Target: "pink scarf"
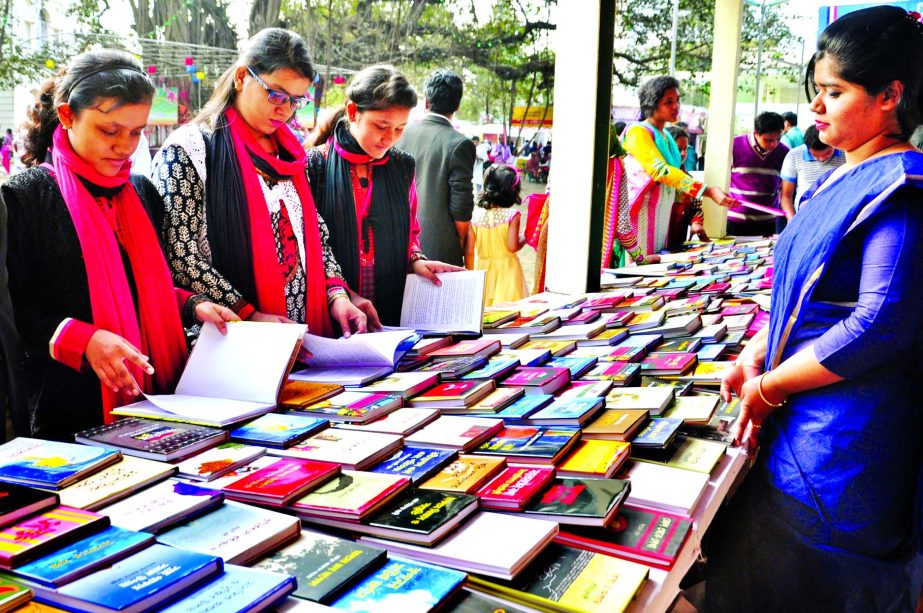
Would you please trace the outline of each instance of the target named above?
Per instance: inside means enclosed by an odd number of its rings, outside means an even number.
[[[53,136],[53,166],[55,177],[77,232],[87,273],[94,326],[122,336],[148,356],[155,371],[153,376],[126,362],[136,381],[147,392],[173,392],[186,358],[186,343],[176,301],[172,277],[150,219],[129,179],[131,162],[127,161],[116,176],[103,176],[74,151],[65,131],[59,126]],[[123,187],[113,199],[112,218],[101,208],[79,178],[106,188]],[[103,385],[102,394],[105,423],[112,423],[111,409],[137,399],[124,393],[117,394]],[[119,247],[119,240],[129,259],[137,293],[138,312],[135,307]]]

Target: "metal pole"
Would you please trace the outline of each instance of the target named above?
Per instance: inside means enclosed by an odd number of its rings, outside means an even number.
[[[799,65],[799,74],[803,77],[805,72],[804,65],[805,41],[802,37],[802,44],[801,55]],[[801,101],[800,92],[796,96],[796,115],[799,115],[800,101]]]
[[[760,98],[760,84],[761,66],[763,42],[763,31],[765,15],[766,0],[762,0],[760,7],[760,17],[758,33],[758,52],[756,72],[755,87],[754,116],[754,121],[758,113]]]
[[[677,41],[678,35],[679,2],[679,0],[673,0],[672,28],[670,60],[669,65],[669,72],[670,76],[675,76],[676,70]]]

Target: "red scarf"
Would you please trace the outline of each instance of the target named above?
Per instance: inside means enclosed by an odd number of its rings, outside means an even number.
[[[326,301],[326,277],[315,205],[306,174],[306,153],[287,125],[280,126],[273,135],[280,151],[285,150],[293,160],[285,161],[269,154],[261,147],[234,108],[227,108],[226,116],[231,138],[236,152],[246,197],[249,217],[251,246],[258,307],[263,312],[286,316],[285,282],[283,268],[278,259],[275,238],[268,208],[251,154],[272,167],[279,175],[291,177],[300,199],[303,211],[305,261],[303,265],[306,277],[306,313],[305,322],[314,334],[332,336],[333,332]]]
[[[185,338],[176,302],[173,281],[149,216],[129,180],[131,162],[127,161],[116,176],[103,176],[74,151],[65,131],[59,126],[53,136],[53,165],[55,177],[77,232],[87,273],[94,326],[122,336],[148,356],[155,371],[153,377],[126,361],[126,365],[142,388],[148,392],[173,392],[186,358]],[[79,178],[104,188],[123,187],[112,200],[114,218],[110,219]],[[115,420],[110,414],[112,408],[135,401],[135,397],[122,393],[118,394],[102,385],[104,419],[107,424]],[[119,238],[130,263],[140,307],[137,313],[119,247]],[[117,239],[114,227],[120,232]]]

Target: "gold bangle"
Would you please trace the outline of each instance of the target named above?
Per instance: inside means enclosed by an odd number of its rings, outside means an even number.
[[[772,403],[768,400],[764,394],[762,387],[763,378],[766,376],[766,372],[758,377],[758,386],[757,390],[760,397],[764,404],[771,408],[776,408],[780,407],[784,404],[784,400],[776,404]]]

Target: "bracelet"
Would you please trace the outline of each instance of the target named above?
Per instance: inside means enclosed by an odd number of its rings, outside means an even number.
[[[328,292],[327,301],[328,307],[336,300],[340,298],[344,298],[349,300],[349,296],[346,290],[341,287],[332,287]]]
[[[754,360],[746,361],[741,360],[739,356],[732,364],[736,367],[746,367],[760,369],[764,369],[764,364]]]
[[[760,397],[764,404],[771,408],[776,408],[780,407],[784,404],[785,400],[776,404],[772,403],[768,400],[764,394],[762,387],[763,379],[766,375],[766,373],[759,376],[757,390]]]
[[[423,260],[429,260],[421,251],[415,251],[411,253],[409,260],[409,265],[412,266],[415,262]]]

